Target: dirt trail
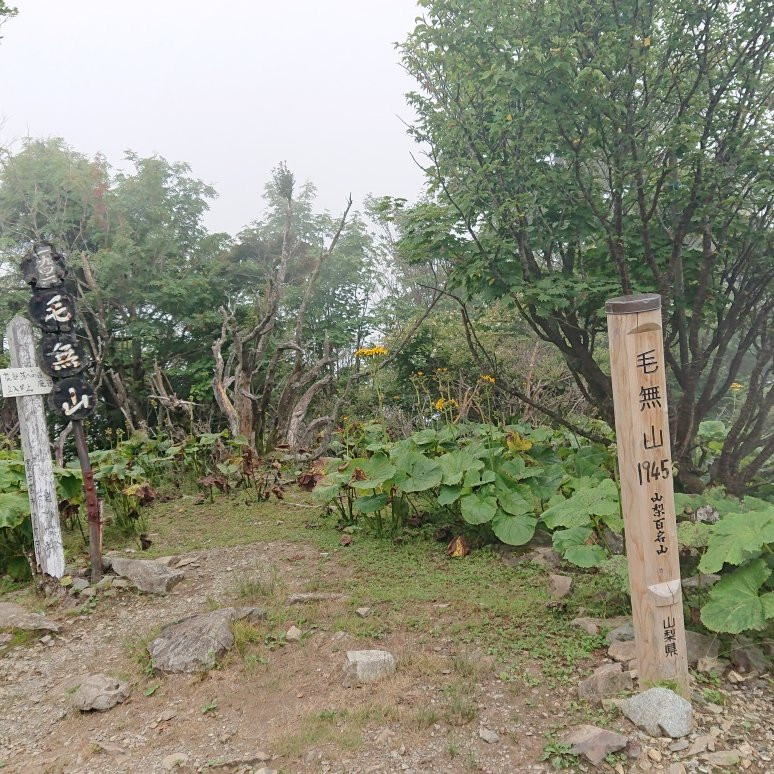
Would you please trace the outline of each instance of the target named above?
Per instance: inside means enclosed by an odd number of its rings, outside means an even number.
[[[308,590],[308,579],[320,558],[318,550],[289,543],[264,543],[185,554],[197,562],[185,568],[186,579],[166,596],[155,597],[128,592],[101,602],[93,614],[67,619],[51,647],[38,642],[29,647],[13,649],[0,658],[0,758],[11,772],[162,772],[165,756],[183,752],[189,760],[179,771],[193,771],[212,761],[255,758],[260,751],[275,758],[265,766],[286,772],[501,771],[548,770],[536,761],[543,745],[541,726],[561,705],[535,689],[529,709],[490,674],[481,675],[471,697],[477,718],[455,729],[439,722],[445,684],[454,679],[454,643],[442,637],[425,646],[403,631],[373,643],[333,630],[330,623],[345,610],[346,600],[316,605],[314,624],[305,605],[286,609],[287,623],[297,622],[308,634],[303,641],[276,649],[263,669],[248,675],[240,659],[227,657],[224,665],[205,676],[172,675],[158,679],[139,677],[140,669],[127,650],[127,641],[144,636],[175,619],[206,610],[227,598],[239,574],[263,567],[267,575],[276,572],[287,591]],[[400,668],[396,677],[374,686],[344,689],[340,681],[345,649],[384,647],[398,655]],[[97,671],[133,681],[132,698],[104,713],[81,713],[70,708],[70,695],[84,677]],[[488,744],[479,737],[480,726],[509,731],[497,745]],[[339,726],[336,716],[347,710],[357,727]],[[341,588],[345,593],[348,568],[339,565]],[[143,687],[161,684],[152,696],[145,696]],[[361,732],[365,743],[358,749],[355,732]],[[301,755],[276,758],[277,750]],[[408,724],[398,722],[401,715],[408,717]]]

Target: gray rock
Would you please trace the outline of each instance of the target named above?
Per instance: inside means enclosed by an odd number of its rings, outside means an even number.
[[[712,766],[723,767],[735,767],[740,761],[740,754],[735,750],[724,750],[707,753],[701,756],[702,761]]]
[[[693,576],[683,579],[681,584],[684,589],[693,591],[696,590],[704,590],[708,589],[720,580],[721,576],[717,574],[698,574],[700,575]]]
[[[72,584],[69,589],[69,593],[74,596],[78,595],[87,588],[88,588],[90,584],[86,579],[82,578],[75,578]]]
[[[116,574],[131,581],[140,591],[157,594],[163,594],[167,592],[178,583],[184,579],[185,575],[181,571],[171,569],[152,560],[142,560],[128,559],[115,557],[112,561],[112,568]]]
[[[84,712],[92,710],[103,711],[110,709],[118,703],[123,701],[130,695],[131,689],[129,684],[103,674],[95,674],[84,679],[72,697],[72,705],[77,709]]]
[[[360,683],[370,683],[380,680],[396,671],[396,661],[392,653],[382,650],[362,650],[358,651],[347,651],[346,656],[346,663],[344,667],[344,684],[347,688]]]
[[[289,628],[290,629],[286,632],[285,639],[288,642],[300,642],[302,637],[302,631],[294,625]]]
[[[113,578],[111,588],[117,590],[126,589],[131,587],[130,581],[125,578]]]
[[[298,604],[341,600],[346,598],[346,595],[339,593],[315,592],[308,592],[306,593],[295,593],[288,596],[286,602],[287,606]]]
[[[764,673],[769,670],[770,664],[769,660],[761,648],[756,645],[753,641],[742,635],[732,638],[730,658],[732,663],[737,670],[741,672],[748,672],[755,671]]]
[[[364,606],[365,607],[360,607],[355,610],[356,615],[361,618],[367,618],[371,611],[371,608]]]
[[[685,630],[687,657],[689,665],[696,665],[699,659],[708,657],[715,658],[719,655],[719,643],[716,637],[706,635],[693,631]]]
[[[626,736],[601,728],[589,725],[579,725],[570,729],[561,736],[559,741],[563,744],[570,746],[571,753],[575,755],[582,755],[597,767],[609,753],[620,751],[627,746],[628,740]]]
[[[608,656],[614,660],[623,663],[627,663],[636,659],[635,640],[626,640],[624,641],[616,641],[612,643],[608,649]]]
[[[721,676],[729,664],[728,660],[709,657],[698,658],[697,667],[697,671],[703,674],[707,674],[713,676]]]
[[[667,688],[655,687],[623,701],[619,705],[622,712],[630,721],[650,735],[656,737],[664,735],[674,738],[680,738],[689,734],[694,727],[692,705],[685,699]]]
[[[162,761],[162,766],[165,771],[171,771],[184,766],[188,763],[189,758],[186,754],[179,752],[177,753],[173,753],[164,757]]]
[[[549,569],[559,569],[562,564],[562,558],[553,548],[547,547],[539,547],[521,555],[513,560],[513,564],[520,564],[526,562],[530,562]]]
[[[254,608],[225,608],[211,612],[189,617],[165,627],[156,639],[151,642],[148,648],[153,668],[163,672],[192,673],[210,670],[215,667],[218,661],[234,644],[232,621],[250,617],[243,612]]]
[[[719,518],[719,513],[712,505],[703,505],[697,509],[692,520],[699,522],[713,524],[717,522]]]
[[[615,642],[633,641],[635,636],[633,625],[630,620],[629,622],[617,626],[606,634],[606,640],[609,645]]]
[[[579,698],[593,704],[600,704],[603,699],[618,695],[623,692],[632,690],[633,684],[632,677],[628,671],[624,672],[621,663],[611,663],[602,665],[596,669],[592,675],[581,682],[578,686],[578,694]]]
[[[550,588],[550,592],[553,599],[560,599],[568,595],[571,589],[573,580],[572,577],[558,574],[552,574],[549,576]]]
[[[624,538],[622,534],[614,532],[607,527],[603,527],[602,533],[604,541],[612,554],[621,555],[624,553]]]
[[[594,635],[598,634],[600,630],[601,620],[597,618],[589,617],[579,617],[571,620],[571,625],[579,627],[589,635]]]
[[[481,739],[489,744],[497,744],[500,740],[499,734],[495,731],[491,729],[483,727],[479,731],[479,736]]]
[[[0,602],[0,629],[20,629],[30,631],[49,631],[58,633],[61,628],[58,624],[52,621],[41,614],[34,613],[19,605],[7,602]]]
[[[260,764],[265,763],[270,761],[272,756],[264,752],[259,751],[255,753],[228,759],[218,759],[208,762],[207,768],[215,770],[222,769],[237,769],[239,770],[250,769]]]

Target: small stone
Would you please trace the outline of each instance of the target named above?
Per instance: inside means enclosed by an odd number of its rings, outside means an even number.
[[[96,595],[97,591],[95,587],[91,586],[88,586],[81,591],[79,596],[82,598],[88,599]]]
[[[479,730],[479,737],[484,741],[489,744],[497,744],[500,740],[499,734],[495,731],[491,729],[484,727]]]
[[[188,756],[183,753],[174,753],[163,757],[162,764],[164,770],[171,771],[179,767],[185,766],[188,762]]]
[[[740,635],[732,639],[730,656],[731,662],[738,671],[746,673],[754,671],[764,673],[769,669],[770,663],[768,659],[761,648],[756,645],[747,637]]]
[[[632,677],[628,672],[624,672],[621,664],[617,663],[604,664],[597,668],[592,675],[581,682],[578,686],[578,697],[593,704],[601,703],[602,699],[611,697],[632,689]]]
[[[669,745],[668,749],[672,752],[679,752],[684,750],[689,747],[689,743],[687,739],[683,738],[677,740]]]
[[[615,642],[633,641],[635,636],[634,631],[633,624],[629,622],[616,627],[607,633],[606,640],[609,645]]]
[[[115,589],[125,589],[130,587],[131,583],[127,579],[123,578],[114,578],[112,581],[111,587]]]
[[[77,689],[72,698],[72,705],[77,709],[84,712],[92,710],[103,711],[110,709],[118,703],[123,701],[129,696],[131,689],[129,684],[103,674],[95,674],[84,679]]]
[[[89,583],[86,579],[82,578],[75,578],[70,585],[68,593],[73,596],[77,596],[79,594],[85,589],[89,587]]]
[[[396,671],[396,660],[392,653],[382,650],[363,650],[359,651],[348,651],[346,655],[346,663],[344,667],[344,687],[350,687],[359,683],[368,683],[380,680]]]
[[[310,592],[306,593],[295,593],[288,596],[286,600],[286,605],[303,604],[318,602],[333,601],[345,599],[346,595],[339,593],[315,592]]]
[[[365,618],[369,615],[371,611],[371,607],[360,607],[355,610],[356,615],[361,618]]]
[[[597,765],[610,753],[619,751],[627,746],[628,738],[620,734],[604,729],[589,725],[580,725],[570,729],[560,737],[560,742],[565,745],[570,746],[572,754],[585,756],[592,764]]]
[[[571,625],[579,627],[589,635],[597,635],[599,632],[599,628],[600,620],[595,618],[587,617],[580,617],[572,620]]]
[[[302,635],[302,631],[294,625],[289,628],[290,629],[286,632],[285,639],[288,642],[300,642]]]
[[[697,667],[697,671],[703,674],[707,674],[713,676],[721,676],[727,667],[729,662],[724,659],[720,659],[710,656],[698,658]]]
[[[568,595],[571,589],[573,580],[571,576],[552,574],[549,576],[550,588],[550,592],[553,599],[560,599]]]
[[[656,762],[660,762],[662,759],[662,754],[659,750],[652,748],[647,749],[647,754],[650,759]]]
[[[729,767],[736,766],[740,761],[740,754],[735,750],[724,750],[703,754],[700,759],[712,766],[725,767]]]
[[[116,557],[112,561],[113,571],[118,575],[129,580],[141,591],[156,594],[165,594],[185,578],[184,573],[169,568],[152,560],[140,560],[120,558]]]
[[[159,717],[159,722],[167,722],[171,720],[177,716],[177,712],[172,709],[168,709],[163,711]]]
[[[622,701],[620,705],[621,711],[630,721],[650,735],[656,737],[663,734],[675,738],[679,738],[687,735],[693,730],[693,709],[689,702],[669,689],[661,687],[654,687],[629,699]]]
[[[608,649],[608,656],[618,662],[628,662],[636,659],[635,642],[634,640],[627,640],[623,641],[616,641],[612,643]]]
[[[685,767],[682,763],[672,763],[667,770],[667,774],[687,774],[687,771]]]
[[[690,665],[696,665],[700,658],[711,657],[717,657],[719,653],[719,643],[716,637],[713,637],[689,630],[685,630],[687,658]]]

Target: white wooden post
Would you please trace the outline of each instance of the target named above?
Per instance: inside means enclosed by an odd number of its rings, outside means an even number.
[[[16,397],[21,438],[27,478],[36,560],[40,572],[59,578],[64,574],[65,564],[55,483],[50,446],[42,395],[28,393]],[[32,324],[26,319],[17,315],[8,326],[7,331],[12,367],[38,370]],[[48,391],[38,386],[41,392]]]
[[[656,294],[638,294],[609,300],[606,304],[618,458],[637,660],[640,684],[644,689],[662,681],[673,681],[685,696],[688,691],[688,671],[676,526],[666,388],[666,366],[664,356],[660,296]]]

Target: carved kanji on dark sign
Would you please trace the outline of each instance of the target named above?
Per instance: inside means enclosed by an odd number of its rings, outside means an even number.
[[[47,289],[39,291],[34,291],[28,306],[32,321],[36,324],[45,332],[68,332],[72,330],[73,323],[75,316],[75,306],[72,297],[60,289]]]
[[[61,286],[66,272],[64,257],[55,251],[52,246],[46,243],[40,243],[22,260],[21,269],[25,282],[37,290]]]
[[[70,420],[78,420],[87,417],[93,410],[95,403],[95,393],[92,387],[80,375],[55,381],[53,389],[49,397],[50,408]]]
[[[49,333],[42,336],[41,343],[41,354],[43,370],[54,378],[64,378],[78,374],[90,363],[74,333]]]
[[[44,332],[39,351],[43,370],[54,379],[54,387],[49,398],[49,404],[52,410],[70,420],[80,420],[89,415],[95,407],[95,392],[81,373],[90,363],[74,332],[75,314],[75,302],[64,286],[66,267],[64,259],[49,243],[38,243],[22,262],[22,272],[25,280],[32,288],[33,294],[28,306],[31,318]]]

